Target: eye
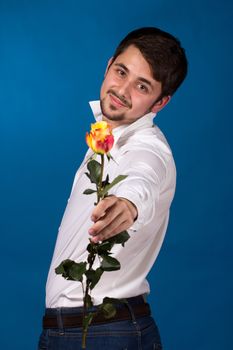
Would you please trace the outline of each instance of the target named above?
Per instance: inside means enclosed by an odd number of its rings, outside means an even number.
[[[143,84],[138,84],[137,86],[139,91],[145,93],[147,93],[149,91],[147,86]]]
[[[124,70],[118,68],[116,71],[117,73],[120,77],[124,77],[126,74]]]

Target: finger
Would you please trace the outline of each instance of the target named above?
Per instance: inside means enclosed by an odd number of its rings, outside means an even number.
[[[99,220],[95,222],[93,226],[88,230],[89,234],[93,235],[97,235],[100,232],[106,227],[107,227],[121,214],[122,214],[122,210],[121,206],[117,205],[114,205],[108,209],[107,210],[104,216],[102,216]],[[122,215],[123,216],[124,216],[124,214]],[[125,218],[121,218],[123,219]]]
[[[114,196],[110,196],[106,198],[105,198],[99,202],[95,208],[94,209],[91,216],[91,220],[95,222],[96,221],[97,221],[106,213],[107,209],[111,207],[116,203],[117,199],[118,198]]]
[[[132,226],[134,220],[132,216],[133,215],[129,215],[129,211],[127,211],[125,207],[125,202],[122,207],[120,204],[121,210],[118,216],[107,225],[100,231],[92,235],[96,237],[96,241],[108,239],[106,238],[111,237],[119,233],[123,230],[125,230]]]
[[[118,223],[117,225],[116,222],[112,224],[107,228],[106,228],[97,235],[91,238],[91,240],[95,243],[106,240],[125,230],[129,228],[130,225],[129,225],[128,221],[123,221],[122,223],[121,219]],[[115,225],[116,223],[116,227]]]

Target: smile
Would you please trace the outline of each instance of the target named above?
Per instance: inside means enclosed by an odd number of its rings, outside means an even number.
[[[111,101],[114,106],[119,108],[122,107],[126,107],[126,105],[118,98],[110,93],[109,96]]]

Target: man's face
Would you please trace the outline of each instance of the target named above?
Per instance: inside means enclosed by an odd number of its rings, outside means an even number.
[[[161,93],[161,83],[154,79],[149,65],[140,52],[135,46],[131,45],[121,54],[114,61],[110,60],[105,74],[105,78],[102,85],[100,95],[101,108],[103,115],[103,119],[110,123],[114,127],[115,127],[125,124],[130,124],[151,111],[155,113],[161,109],[161,101],[156,103],[157,100]]]

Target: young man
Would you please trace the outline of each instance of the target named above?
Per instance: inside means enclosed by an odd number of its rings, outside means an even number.
[[[153,118],[168,102],[187,74],[187,62],[184,50],[180,47],[180,42],[171,35],[156,28],[141,28],[128,34],[119,45],[113,57],[109,60],[100,94],[100,101],[91,102],[91,107],[97,120],[104,120],[112,125],[115,142],[111,153],[116,162],[109,162],[106,171],[112,180],[118,173],[129,176],[112,189],[111,195],[103,200],[93,209],[93,197],[83,195],[83,191],[89,186],[89,179],[85,176],[86,162],[91,153],[90,149],[76,175],[69,200],[61,224],[47,282],[46,293],[46,313],[44,319],[44,329],[40,339],[39,349],[81,349],[81,308],[83,304],[83,293],[81,283],[66,280],[55,273],[55,268],[65,259],[69,258],[78,262],[85,260],[87,254],[86,249],[90,236],[93,242],[99,242],[115,235],[124,230],[128,230],[130,237],[124,248],[118,245],[114,251],[114,256],[121,262],[121,270],[105,273],[92,292],[94,305],[102,304],[102,299],[107,296],[115,298],[127,298],[128,306],[119,306],[120,312],[111,320],[98,323],[94,319],[88,330],[87,348],[92,350],[101,349],[126,349],[130,350],[143,349],[162,349],[159,332],[145,302],[145,297],[149,292],[149,286],[146,277],[158,254],[164,238],[168,222],[169,210],[175,192],[176,172],[171,150],[162,132],[153,123]]]

